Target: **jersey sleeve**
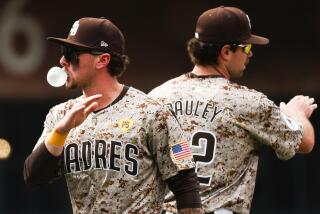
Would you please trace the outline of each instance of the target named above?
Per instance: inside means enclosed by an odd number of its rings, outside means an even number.
[[[162,105],[162,108],[154,112],[153,118],[150,122],[149,147],[156,161],[163,180],[165,180],[179,173],[179,171],[188,169],[196,167],[195,165],[189,145],[186,139],[187,139],[180,126],[177,120],[171,111],[166,107]]]
[[[37,142],[33,150],[35,150],[40,144],[44,142],[47,136],[48,136],[55,126],[55,124],[59,121],[58,116],[55,112],[56,112],[56,108],[54,107],[50,109],[50,110],[46,116],[45,122],[44,123],[44,127],[42,133]]]
[[[23,171],[24,177],[25,182],[30,186],[34,186],[51,183],[53,182],[61,176],[63,172],[62,168],[63,164],[63,155],[56,157],[51,154],[47,149],[44,143],[47,136],[52,130],[58,120],[58,117],[56,113],[56,109],[54,106],[49,112],[46,117],[44,124],[44,129],[31,154],[26,158]]]
[[[280,108],[276,105],[264,95],[260,93],[256,92],[257,93],[249,94],[251,99],[247,99],[247,101],[242,107],[242,113],[236,116],[236,124],[249,132],[254,139],[260,143],[265,144],[263,145],[271,146],[276,153],[279,159],[286,160],[292,158],[296,153],[299,148],[301,141],[303,133],[302,126],[293,120],[281,113]]]

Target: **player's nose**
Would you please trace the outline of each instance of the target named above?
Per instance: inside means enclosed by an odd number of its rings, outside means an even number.
[[[64,56],[61,57],[59,62],[62,67],[64,67],[68,65],[68,61],[66,60]]]

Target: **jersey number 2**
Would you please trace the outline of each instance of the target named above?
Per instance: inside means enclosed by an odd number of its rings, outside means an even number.
[[[210,132],[206,131],[197,131],[192,135],[190,148],[191,147],[193,147],[192,151],[196,151],[200,149],[201,151],[200,153],[196,152],[193,152],[194,161],[196,162],[196,172],[198,175],[198,179],[201,185],[204,185],[209,186],[211,183],[212,175],[201,175],[197,172],[198,170],[198,165],[201,164],[207,165],[212,163],[214,159],[216,143],[216,138],[214,134]]]

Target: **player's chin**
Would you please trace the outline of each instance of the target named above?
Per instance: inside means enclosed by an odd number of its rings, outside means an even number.
[[[74,84],[72,85],[67,85],[66,83],[65,88],[68,89],[76,89],[78,86]]]
[[[72,89],[77,88],[77,84],[73,81],[72,80],[70,77],[68,77],[66,83],[65,82],[65,87],[68,89]]]
[[[230,77],[235,78],[239,78],[243,76],[245,68],[244,69],[236,71],[237,72],[230,73]]]
[[[67,88],[71,88],[69,87],[73,84],[71,84],[70,76],[68,76],[66,81],[65,86]]]

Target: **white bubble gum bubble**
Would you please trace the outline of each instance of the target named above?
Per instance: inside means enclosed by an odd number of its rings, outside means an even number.
[[[67,78],[67,74],[66,73],[62,68],[55,66],[50,69],[47,74],[47,80],[50,85],[54,87],[58,87],[63,86],[66,82]]]

